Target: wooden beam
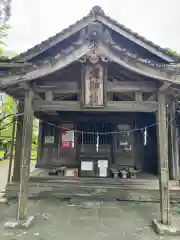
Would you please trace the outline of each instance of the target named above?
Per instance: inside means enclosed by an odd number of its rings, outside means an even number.
[[[36,85],[35,90],[35,92],[45,92],[49,90],[49,91],[53,91],[55,93],[77,93],[78,91],[78,83],[74,81],[72,82],[58,80],[56,83],[52,84],[45,85],[46,83],[43,85]]]
[[[20,188],[19,199],[18,203],[18,207],[17,220],[26,220],[27,218],[27,210],[28,190],[29,171],[30,165],[30,157],[32,140],[32,136],[33,118],[34,114],[32,105],[32,101],[34,96],[33,90],[30,90],[25,93],[24,113],[23,124],[22,138],[21,159],[21,169]]]
[[[159,89],[161,91],[163,91],[167,89],[171,86],[171,83],[165,82],[164,82]]]
[[[106,101],[113,101],[113,92],[107,92],[106,95]]]
[[[157,88],[155,84],[148,84],[147,82],[139,81],[112,81],[114,82],[108,81],[107,84],[107,92],[124,92],[135,91],[150,92],[154,92],[158,89]]]
[[[157,89],[156,85],[151,83],[151,84],[144,81],[116,81],[110,82],[112,81],[107,81],[107,92],[130,92],[134,91],[151,92],[155,92]],[[35,88],[35,92],[39,93],[40,92],[52,91],[55,93],[78,93],[78,83],[76,82],[69,82],[61,81],[63,82],[59,82],[53,85],[37,85]]]
[[[4,67],[11,68],[17,68],[15,67],[20,68],[24,68],[28,66],[31,66],[33,64],[31,63],[26,63],[28,62],[24,63],[12,62],[7,62],[9,61],[5,62],[1,62],[0,65],[1,68],[6,68]]]
[[[53,92],[51,91],[46,91],[45,94],[45,100],[50,101],[54,100],[53,99]]]
[[[168,82],[180,82],[180,75],[175,75],[172,71],[171,75],[168,71],[168,73],[164,70],[163,72],[161,69],[157,68],[153,68],[149,66],[148,65],[138,61],[130,61],[129,62],[128,57],[124,57],[124,59],[119,55],[118,51],[113,51],[113,47],[112,46],[108,46],[102,42],[101,41],[98,47],[99,51],[103,52],[104,56],[106,56],[114,62],[122,67],[127,69],[129,71],[133,72],[142,76],[150,78],[161,81]]]
[[[34,107],[35,111],[87,111],[94,112],[92,111],[109,112],[153,112],[157,110],[157,103],[154,101],[127,101],[108,101],[106,105],[108,105],[106,107],[102,108],[81,108],[80,102],[76,101],[44,101],[34,100]]]
[[[16,83],[25,82],[31,81],[36,79],[50,74],[62,69],[76,61],[80,59],[85,53],[89,53],[90,51],[88,44],[89,43],[81,45],[80,46],[76,48],[70,53],[66,55],[64,55],[54,64],[45,64],[38,68],[28,72],[23,75],[14,75],[0,78],[0,85],[2,86],[6,86],[11,85]]]
[[[18,86],[20,89],[29,90],[30,88],[30,84],[26,82],[21,82],[23,83],[18,84]]]
[[[166,99],[165,95],[161,92],[158,92],[158,109],[157,113],[158,125],[158,140],[159,160],[159,177],[160,197],[160,205],[161,223],[167,225],[171,224],[170,223],[170,209],[169,188],[169,176],[168,155],[168,131],[167,120],[166,103]]]
[[[87,42],[76,47],[66,55],[59,56],[59,58],[56,63],[52,64],[48,63],[41,66],[35,69],[33,69],[26,73],[19,75],[6,76],[0,78],[0,87],[7,87],[8,85],[12,85],[16,83],[32,81],[38,78],[52,74],[57,71],[59,71],[69,65],[79,60],[85,54],[91,53]],[[180,82],[180,75],[175,75],[172,71],[172,74],[168,73],[164,70],[165,71],[160,70],[157,68],[153,68],[147,65],[142,62],[136,61],[131,61],[126,57],[122,58],[119,54],[118,51],[116,52],[113,47],[106,44],[100,41],[96,50],[99,54],[103,53],[103,55],[109,59],[127,70],[143,76],[157,80],[157,79],[166,82],[172,82],[176,83]]]

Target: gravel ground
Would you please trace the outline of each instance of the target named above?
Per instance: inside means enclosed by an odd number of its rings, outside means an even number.
[[[38,201],[29,201],[29,215],[35,215],[36,219],[33,227],[27,230],[10,230],[4,229],[4,225],[5,221],[9,220],[15,215],[17,207],[15,203],[10,205],[4,210],[4,214],[0,221],[0,239],[4,240],[21,239],[26,240],[61,239],[66,240],[75,239],[93,239],[95,240],[108,239],[145,240],[154,240],[165,239],[178,240],[180,237],[160,237],[155,234],[151,228],[151,220],[159,215],[159,204],[151,203],[140,203],[114,202],[109,203],[89,202],[85,202],[78,205],[69,205],[68,202],[61,202],[58,200],[40,200]],[[172,209],[178,215],[177,206]]]
[[[0,162],[0,190],[4,189],[5,186],[7,182],[8,168],[9,161],[2,161],[4,162]]]

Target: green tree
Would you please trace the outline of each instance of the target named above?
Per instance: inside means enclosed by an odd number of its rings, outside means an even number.
[[[1,94],[1,98],[0,100],[1,104],[0,113],[1,111],[0,118],[0,139],[1,149],[3,149],[5,155],[4,158],[7,155],[9,147],[9,143],[11,142],[12,131],[13,119],[14,121],[13,117],[16,110],[16,103],[13,98],[12,98],[6,94],[2,93]]]
[[[31,157],[32,159],[36,159],[37,155],[37,151],[38,137],[38,136],[39,120],[35,118],[33,122],[33,126],[32,139],[32,148]]]
[[[180,53],[172,49],[166,49],[167,52],[175,56],[180,57]]]
[[[4,55],[3,54],[4,45],[5,47],[6,45],[7,31],[9,28],[8,24],[7,23],[11,15],[11,0],[0,0],[0,56]]]
[[[0,0],[0,25],[2,26],[6,26],[9,19],[11,15],[11,0]]]
[[[0,103],[1,101],[0,114],[0,144],[1,148],[5,154],[6,155],[7,155],[10,143],[11,143],[12,137],[12,128],[14,119],[14,115],[16,112],[17,103],[16,102],[13,98],[6,94],[2,93],[1,96]],[[36,153],[38,140],[38,127],[39,123],[38,119],[34,118],[33,124],[32,141],[32,154],[34,159],[36,157]]]

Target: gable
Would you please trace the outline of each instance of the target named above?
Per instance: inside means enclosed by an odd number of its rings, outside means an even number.
[[[54,54],[54,52],[58,51],[59,47],[70,44],[75,41],[78,34],[82,29],[86,28],[90,25],[95,22],[99,22],[109,30],[112,34],[114,38],[115,43],[120,45],[125,43],[126,47],[137,49],[139,54],[145,55],[147,58],[158,61],[171,62],[175,61],[176,59],[165,51],[165,50],[156,45],[142,37],[136,33],[133,32],[129,29],[115,21],[105,14],[101,8],[96,6],[91,10],[89,14],[74,24],[70,26],[66,29],[36,46],[21,54],[12,60],[19,61],[31,61],[35,62],[38,61],[43,60],[49,56]],[[124,39],[124,41],[121,40]]]
[[[63,53],[58,54],[50,60],[45,62],[39,66],[35,65],[31,65],[31,69],[25,69],[20,73],[11,74],[3,75],[0,79],[0,86],[6,86],[15,84],[20,83],[26,81],[30,81],[46,76],[50,75],[65,68],[71,64],[77,61],[83,61],[83,57],[91,57],[92,59],[101,58],[105,61],[113,62],[125,69],[129,71],[140,75],[146,77],[162,81],[171,82],[175,82],[180,83],[180,75],[176,73],[170,65],[165,66],[165,68],[161,67],[161,68],[154,67],[153,65],[146,62],[142,58],[134,59],[131,55],[125,54],[122,49],[115,45],[110,44],[103,38],[98,40],[98,46],[91,44],[96,44],[88,41],[80,42],[75,44],[66,49]]]

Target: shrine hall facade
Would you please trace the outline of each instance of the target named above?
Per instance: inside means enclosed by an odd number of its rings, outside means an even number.
[[[180,91],[180,74],[178,64],[179,59],[162,48],[133,32],[106,15],[100,7],[94,7],[87,16],[65,29],[61,32],[12,59],[7,67],[1,68],[0,88],[18,101],[18,114],[16,135],[15,158],[13,176],[7,188],[12,193],[13,187],[17,193],[17,187],[23,170],[22,163],[28,167],[31,145],[33,116],[40,119],[39,130],[38,150],[36,168],[47,172],[46,180],[55,177],[48,175],[49,170],[65,167],[69,174],[66,178],[74,176],[72,170],[76,169],[78,173],[76,177],[81,178],[90,178],[97,182],[101,179],[105,181],[109,178],[129,178],[126,174],[134,172],[136,179],[151,179],[159,176],[160,183],[164,185],[166,190],[162,190],[160,197],[165,196],[164,212],[168,203],[169,178],[175,181],[179,181],[179,148],[178,143],[179,131],[177,126],[178,116],[176,109]]]

